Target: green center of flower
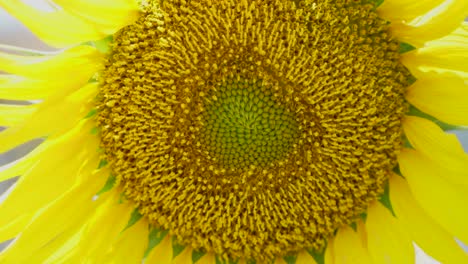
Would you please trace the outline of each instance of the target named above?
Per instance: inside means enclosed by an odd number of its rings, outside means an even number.
[[[207,149],[209,158],[228,168],[247,168],[251,166],[266,166],[283,157],[291,150],[293,143],[298,136],[298,128],[294,116],[281,105],[274,100],[271,92],[263,86],[261,81],[234,79],[222,83],[210,98],[206,105],[206,109],[203,114],[204,125],[201,131],[201,143]]]

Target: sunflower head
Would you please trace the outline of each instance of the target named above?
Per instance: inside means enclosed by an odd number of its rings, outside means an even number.
[[[133,25],[122,30],[115,39],[112,54],[103,74],[99,119],[102,130],[101,139],[106,155],[129,198],[138,204],[140,210],[153,224],[170,230],[181,242],[231,259],[244,258],[264,261],[305,248],[321,250],[328,236],[341,226],[352,222],[381,194],[389,172],[396,165],[396,156],[401,144],[401,120],[407,108],[403,95],[409,75],[398,61],[398,45],[389,34],[386,23],[378,17],[372,4],[354,4],[348,1],[315,3],[272,0],[268,1],[217,1],[209,4],[205,1],[167,1],[147,6],[145,14]]]
[[[466,16],[467,0],[440,1],[294,0],[147,0],[53,0],[58,6],[45,13],[19,1],[0,0],[0,4],[49,44],[67,48],[52,55],[0,44],[0,67],[0,100],[42,100],[25,106],[0,104],[0,126],[10,127],[0,133],[0,151],[5,152],[37,137],[45,141],[27,156],[1,170],[0,181],[22,175],[0,206],[0,241],[16,238],[6,251],[0,253],[0,263],[164,263],[315,263],[409,263],[414,261],[413,242],[444,263],[468,263],[467,255],[457,246],[453,236],[467,243],[466,213],[452,209],[464,206],[467,200],[468,157],[453,135],[443,133],[448,124],[468,125],[466,77],[466,25],[454,30]]]

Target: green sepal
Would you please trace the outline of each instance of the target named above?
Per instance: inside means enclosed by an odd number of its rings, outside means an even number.
[[[388,180],[385,184],[384,189],[384,193],[380,196],[379,201],[382,204],[392,213],[392,215],[396,217],[396,216],[393,210],[390,199],[389,192],[390,192],[389,187]]]
[[[284,256],[283,258],[286,263],[289,264],[295,264],[296,262],[297,256],[293,255],[287,255],[289,256]]]
[[[393,172],[397,175],[405,179],[406,179],[402,174],[400,168],[398,164],[393,168]]]
[[[357,223],[356,222],[352,222],[352,224],[351,222],[349,226],[356,232],[357,232]]]
[[[172,259],[176,258],[185,248],[185,246],[179,243],[178,242],[176,237],[174,235],[172,238],[172,250],[173,254]]]
[[[439,120],[436,118],[428,114],[423,112],[415,107],[416,106],[411,105],[407,114],[409,115],[421,117],[429,120],[435,123],[442,129],[445,131],[450,130],[456,130],[462,128],[459,126],[448,124]]]
[[[393,168],[393,172],[399,175],[402,175],[399,165],[397,165]]]
[[[123,192],[122,192],[119,197],[118,202],[120,204],[124,203],[127,199],[127,197],[125,193]]]
[[[88,81],[88,83],[94,83],[98,82],[98,79],[96,73],[95,76],[91,77]]]
[[[410,44],[404,42],[400,42],[399,47],[399,53],[402,54],[416,49],[416,47],[415,47]]]
[[[84,118],[86,119],[92,117],[97,113],[97,109],[94,108],[90,110]]]
[[[385,0],[373,0],[375,4],[375,7],[377,7],[381,5],[384,1]]]
[[[90,131],[91,134],[94,135],[98,134],[100,132],[100,128],[98,127],[93,127]]]
[[[107,180],[105,184],[101,190],[97,192],[97,195],[100,195],[110,190],[114,187],[116,181],[116,177],[112,174],[111,173]]]
[[[128,222],[126,226],[123,230],[124,231],[132,226],[136,223],[142,218],[142,214],[139,212],[138,208],[135,208],[132,213]]]
[[[307,252],[313,257],[317,264],[325,264],[325,255],[326,247],[329,245],[326,245],[321,251],[317,251],[313,249],[306,249]]]
[[[403,144],[403,147],[411,149],[415,149],[414,148],[411,144],[406,136],[404,136],[402,140]]]
[[[359,216],[362,220],[365,224],[367,218],[367,214],[368,213],[364,212],[359,215]]]
[[[206,253],[206,252],[199,250],[193,250],[192,253],[192,263],[195,263],[203,257]]]
[[[98,41],[89,42],[89,45],[94,46],[99,52],[103,53],[107,53],[111,50],[110,45],[113,41],[113,35],[110,35]]]
[[[100,161],[98,167],[98,169],[100,169],[104,167],[108,164],[108,161],[104,159],[103,159],[101,160]]]
[[[159,244],[160,244],[163,239],[165,238],[168,233],[168,230],[162,230],[158,228],[154,228],[149,232],[148,245],[148,246],[144,254],[144,258],[146,258],[153,249],[155,247]]]

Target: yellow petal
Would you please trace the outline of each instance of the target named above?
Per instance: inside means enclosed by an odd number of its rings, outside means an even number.
[[[46,208],[40,211],[26,228],[7,250],[0,253],[0,263],[5,264],[28,263],[27,260],[43,247],[45,246],[62,233],[74,229],[85,221],[88,217],[101,202],[99,198],[96,202],[92,199],[95,194],[103,185],[106,179],[101,175],[99,170],[92,178],[82,184],[78,185],[57,199]]]
[[[455,135],[446,133],[434,123],[423,118],[412,116],[406,116],[403,122],[403,127],[406,135],[411,144],[417,151],[430,160],[427,165],[433,170],[443,177],[449,180],[456,185],[461,184],[468,188],[468,156],[464,151],[462,146]]]
[[[57,236],[51,241],[41,248],[28,258],[29,263],[41,263],[48,264],[63,263],[78,264],[83,262],[71,260],[69,257],[76,251],[76,246],[78,243],[81,236],[83,230],[82,226],[78,224],[74,227],[62,233]]]
[[[374,263],[384,263],[413,264],[415,260],[414,251],[411,239],[409,237],[399,226],[396,220],[392,215],[389,210],[378,202],[375,202],[368,207],[366,223],[368,247],[369,253]]]
[[[81,19],[73,16],[63,10],[58,10],[51,12],[44,11],[36,9],[18,0],[1,0],[0,4],[8,13],[15,17],[23,23],[36,35],[42,40],[48,44],[55,47],[63,47],[88,41],[102,39],[105,35],[94,28],[92,25]]]
[[[20,105],[4,104],[0,104],[0,126],[11,127],[9,126],[14,126],[24,121],[27,117],[31,116],[33,112],[37,110],[37,105]]]
[[[368,245],[366,227],[364,221],[360,220],[358,220],[357,223],[357,233],[359,236],[362,247],[368,252]]]
[[[468,61],[468,51],[464,45],[439,45],[437,46],[429,46],[408,52],[401,55],[401,61],[411,72],[415,77],[420,78],[429,73],[426,73],[432,71],[441,72],[468,72],[468,64],[465,62]]]
[[[34,80],[28,79],[13,75],[5,75],[0,75],[0,98],[8,100],[32,100],[41,99],[52,93],[48,90],[49,85],[49,81],[45,80]]]
[[[430,166],[433,162],[415,150],[403,149],[398,158],[401,170],[408,183],[415,198],[424,210],[439,224],[453,235],[466,243],[468,242],[468,229],[465,227],[468,222],[468,215],[467,211],[463,209],[468,202],[468,194],[466,186],[456,185],[447,180]]]
[[[132,263],[141,263],[146,247],[148,244],[148,223],[144,220],[140,220],[134,225],[128,229],[123,232],[119,237],[117,241],[112,245],[112,252],[107,255],[105,263],[112,263],[116,264],[119,263],[123,264]]]
[[[449,1],[444,1],[442,5],[439,6],[424,16],[419,18],[419,21],[413,21],[412,25],[405,24],[401,22],[396,22],[391,24],[391,30],[393,35],[397,37],[400,41],[409,43],[417,47],[421,47],[425,42],[443,37],[449,34],[457,28],[464,20],[468,12],[468,2],[465,0],[453,0]]]
[[[60,5],[61,7],[70,12],[89,21],[105,34],[112,34],[121,28],[133,22],[138,18],[139,12],[139,6],[137,1],[121,0],[102,0],[98,1],[90,0],[76,0],[72,1],[66,0],[55,0],[54,2]]]
[[[206,254],[195,263],[197,264],[215,264],[215,255],[212,253],[208,253]]]
[[[0,52],[0,70],[13,74],[40,80],[56,79],[65,80],[72,78],[81,78],[85,77],[86,81],[92,77],[94,73],[101,69],[103,61],[102,55],[93,47],[84,45],[71,48],[57,54],[40,56],[33,56],[17,55],[4,52]]]
[[[460,26],[448,35],[438,39],[426,43],[427,46],[444,46],[448,45],[457,46],[464,46],[468,45],[468,22],[464,21]]]
[[[10,179],[14,177],[22,175],[28,171],[36,162],[46,147],[46,145],[40,145],[30,152],[24,157],[11,163],[5,164],[4,166],[0,166],[0,182]]]
[[[334,244],[333,245],[334,249],[335,261],[336,264],[350,264],[359,263],[366,264],[371,262],[369,254],[362,244],[359,234],[347,226],[339,228],[334,240]]]
[[[329,237],[327,246],[325,250],[324,260],[325,264],[335,264],[335,259],[334,244],[334,238],[330,238]]]
[[[124,232],[114,236],[105,231],[121,227],[113,227],[111,221],[108,221],[110,226],[106,226],[102,228],[103,232],[109,235],[104,244],[99,240],[99,235],[97,235],[97,239],[90,242],[89,237],[89,230],[94,227],[96,217],[108,220],[107,216],[102,213],[109,210],[114,210],[118,213],[122,213],[119,218],[125,218],[125,214],[129,211],[121,211],[122,207],[115,208],[112,205],[116,203],[119,192],[114,189],[104,197],[100,197],[101,203],[95,207],[94,213],[89,216],[79,225],[72,229],[63,232],[52,241],[33,254],[29,259],[35,263],[114,263],[116,257],[118,261],[129,260],[125,263],[137,263],[142,260],[144,247],[141,243],[146,243],[144,235],[137,232],[141,236],[133,237],[136,231],[141,231],[141,223],[136,224]],[[120,252],[116,252],[116,247],[122,246],[122,242],[134,250],[128,253],[129,248],[119,248]],[[100,246],[101,251],[96,254],[95,249],[96,245]],[[82,248],[84,243],[88,243],[89,247]],[[143,229],[147,231],[147,225],[143,224]],[[133,238],[143,239],[137,241],[131,240]],[[125,254],[125,258],[120,258],[121,254]],[[129,261],[135,259],[135,254],[137,261]],[[142,248],[137,248],[138,244]]]
[[[147,264],[171,264],[172,262],[172,240],[170,235],[166,235],[166,237],[155,247],[152,250],[148,256],[144,263]]]
[[[431,219],[417,203],[414,199],[407,183],[405,179],[397,175],[390,176],[390,198],[392,202],[392,207],[398,219],[399,224],[408,232],[413,240],[428,254],[443,263],[468,263],[468,256],[456,242],[452,236]]]
[[[98,91],[98,85],[95,83],[91,83],[67,97],[60,102],[48,104],[44,101],[38,110],[20,126],[11,127],[0,133],[0,153],[7,151],[30,140],[41,137],[49,136],[49,138],[56,137],[67,131],[73,127],[89,112],[93,105],[92,101],[95,97]]]
[[[40,159],[20,178],[11,192],[0,205],[0,226],[6,225],[10,222],[21,217],[29,216],[48,204],[67,191],[79,180],[83,180],[81,177],[90,175],[93,170],[97,168],[99,153],[96,152],[99,145],[97,137],[83,131],[79,130],[84,128],[80,126],[55,142],[50,143],[46,142],[45,150],[41,152]],[[50,188],[52,182],[55,188]]]
[[[17,236],[29,222],[32,216],[31,214],[25,214],[9,222],[5,225],[0,225],[0,243],[7,240],[11,239]]]
[[[134,209],[133,205],[130,203],[118,203],[121,191],[120,189],[114,189],[110,192],[106,193],[109,197],[95,212],[93,215],[89,216],[86,222],[85,227],[77,247],[77,251],[74,253],[77,258],[83,258],[95,263],[103,263],[107,252],[112,251],[112,245],[121,239],[127,230],[124,230]],[[139,255],[139,258],[142,259],[145,248],[147,244],[146,242],[143,247],[139,244],[139,246],[134,254]],[[146,238],[143,239],[147,241],[148,234],[146,231]]]
[[[297,256],[296,263],[294,264],[316,264],[316,262],[314,258],[305,250],[301,250]]]
[[[34,100],[45,99],[54,95],[58,94],[59,96],[75,90],[85,85],[93,73],[91,72],[85,72],[77,69],[76,74],[73,78],[57,78],[50,80],[34,80],[12,75],[0,75],[0,98],[10,100]]]
[[[192,248],[188,247],[186,247],[182,252],[173,259],[172,264],[188,264],[192,263]]]
[[[410,21],[417,17],[423,15],[432,9],[436,7],[441,4],[445,0],[431,0],[419,1],[397,0],[391,0],[389,1],[384,1],[378,8],[379,15],[388,20],[397,22],[398,21]]]
[[[451,124],[468,126],[468,86],[463,79],[455,75],[432,73],[420,78],[412,85],[408,89],[406,93],[406,99],[419,109],[428,114],[435,117],[440,120]]]

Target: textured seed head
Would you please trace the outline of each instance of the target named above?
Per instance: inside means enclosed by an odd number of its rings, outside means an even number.
[[[382,192],[388,173],[396,165],[396,155],[401,143],[401,119],[407,108],[403,97],[408,75],[398,60],[398,46],[388,33],[386,23],[377,17],[373,5],[351,0],[321,1],[254,0],[233,1],[228,0],[167,0],[150,2],[140,20],[116,34],[112,54],[103,73],[98,119],[101,129],[101,140],[105,155],[126,194],[153,225],[167,229],[182,243],[232,259],[255,260],[260,263],[306,248],[321,249],[336,229],[355,220]]]

